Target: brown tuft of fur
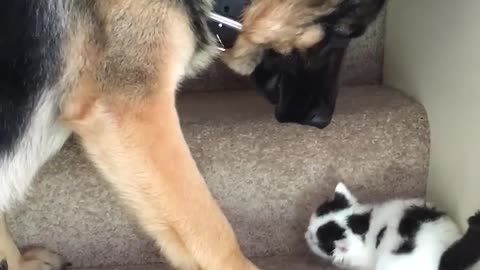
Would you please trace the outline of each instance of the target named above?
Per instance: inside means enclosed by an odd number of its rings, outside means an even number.
[[[226,53],[223,59],[233,70],[245,75],[250,74],[260,61],[265,49],[273,49],[284,54],[288,54],[291,50],[296,49],[304,50],[311,47],[320,41],[324,36],[324,32],[321,26],[313,23],[317,18],[331,13],[342,0],[255,0],[247,7],[242,18],[243,26],[242,30],[234,47]]]

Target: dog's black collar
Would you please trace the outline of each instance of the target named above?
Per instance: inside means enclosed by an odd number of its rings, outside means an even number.
[[[210,30],[217,40],[218,44],[218,48],[223,51],[232,47],[234,44],[242,28],[240,21],[241,16],[244,9],[250,2],[250,0],[217,0],[215,4],[214,10],[209,14],[209,18],[208,25]]]

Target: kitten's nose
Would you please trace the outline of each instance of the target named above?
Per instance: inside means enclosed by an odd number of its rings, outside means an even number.
[[[343,241],[336,241],[334,242],[337,249],[342,252],[346,252],[348,251],[346,243]]]

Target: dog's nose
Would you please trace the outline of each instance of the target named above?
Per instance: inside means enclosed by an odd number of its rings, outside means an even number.
[[[330,123],[332,119],[332,113],[327,112],[324,110],[317,108],[310,112],[304,120],[303,124],[315,127],[322,129],[327,127]]]

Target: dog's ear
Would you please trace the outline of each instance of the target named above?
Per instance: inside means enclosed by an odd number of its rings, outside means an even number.
[[[319,18],[317,22],[324,25],[329,31],[345,38],[356,38],[362,36],[366,31],[369,25],[375,20],[385,4],[386,0],[343,0],[337,7],[335,11],[328,15]]]

